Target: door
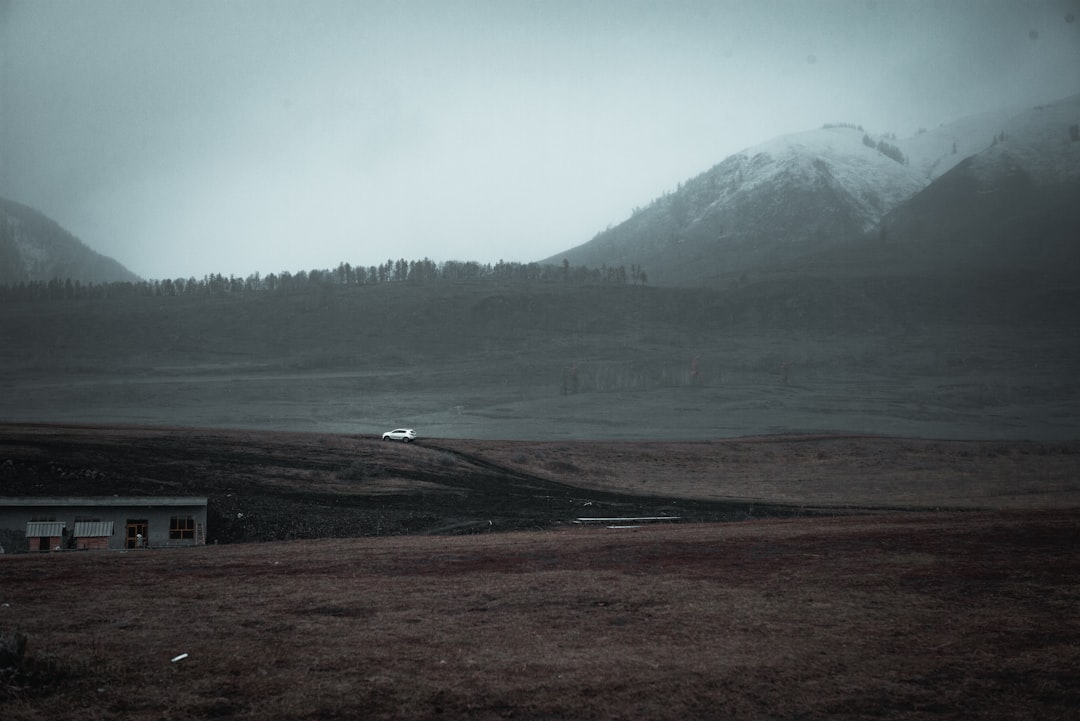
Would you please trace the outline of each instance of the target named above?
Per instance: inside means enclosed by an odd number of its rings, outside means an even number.
[[[147,547],[148,543],[148,522],[144,519],[128,519],[126,526],[126,548],[130,549],[137,548]]]

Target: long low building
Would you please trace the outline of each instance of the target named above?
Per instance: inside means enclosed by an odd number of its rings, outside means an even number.
[[[18,550],[37,551],[158,548],[203,545],[206,539],[207,497],[0,497],[0,540],[9,553]]]

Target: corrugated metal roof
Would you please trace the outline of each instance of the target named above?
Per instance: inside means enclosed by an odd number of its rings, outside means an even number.
[[[61,521],[32,521],[27,523],[25,535],[28,537],[58,537],[62,536],[65,523]]]
[[[73,535],[77,538],[100,537],[112,536],[114,532],[114,521],[95,521],[91,522],[81,521],[76,521]]]

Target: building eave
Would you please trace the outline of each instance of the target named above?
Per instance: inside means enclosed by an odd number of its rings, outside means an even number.
[[[156,497],[104,496],[102,497],[0,497],[0,507],[139,507],[144,508],[205,506],[209,503],[207,497]]]

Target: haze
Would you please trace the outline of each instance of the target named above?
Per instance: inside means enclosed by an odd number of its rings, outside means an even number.
[[[335,267],[341,261],[369,266],[391,258],[531,261],[571,248],[732,153],[782,134],[845,121],[902,137],[977,112],[1049,101],[1080,91],[1080,0],[1034,2],[819,0],[759,2],[477,2],[325,2],[109,0],[0,0],[0,196],[26,203],[52,217],[94,249],[150,279]]]

